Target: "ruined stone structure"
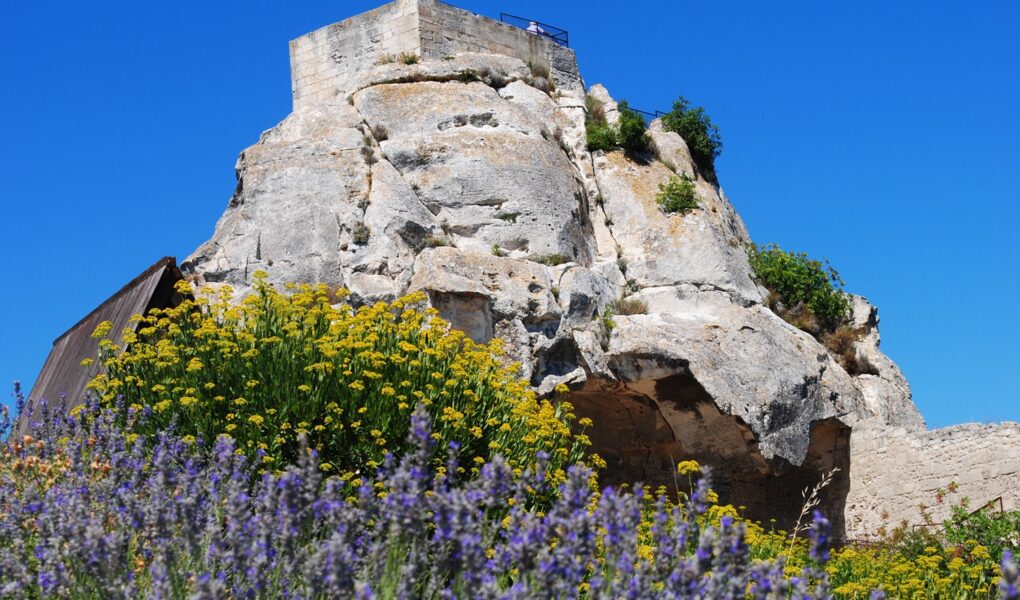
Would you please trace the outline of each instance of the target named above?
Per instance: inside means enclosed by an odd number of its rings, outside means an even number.
[[[749,517],[791,523],[801,506],[801,490],[835,467],[842,469],[823,500],[838,529],[846,504],[850,534],[859,537],[881,512],[907,515],[925,486],[974,466],[985,453],[963,453],[947,470],[926,453],[929,447],[945,452],[968,434],[927,433],[901,371],[879,349],[877,311],[862,298],[855,297],[855,323],[867,333],[855,348],[869,372],[849,374],[813,337],[783,321],[766,304],[767,291],[755,281],[745,250],[751,236],[720,187],[700,174],[682,137],[651,123],[652,153],[636,157],[619,152],[588,152],[585,141],[586,93],[599,102],[610,123],[618,118],[617,105],[606,89],[597,85],[586,91],[571,50],[513,27],[431,0],[401,0],[311,33],[291,42],[294,112],[241,154],[237,165],[238,187],[212,237],[181,265],[187,277],[247,291],[254,269],[266,269],[273,281],[319,282],[350,289],[354,302],[371,302],[422,289],[445,318],[480,342],[498,336],[533,387],[545,394],[561,383],[570,386],[577,412],[594,420],[591,438],[609,464],[603,482],[642,481],[674,487],[676,463],[693,457],[712,467],[722,501],[746,506]],[[655,201],[658,186],[683,173],[693,178],[700,208],[686,215],[664,213]],[[1001,489],[1020,490],[1016,461],[995,467]],[[624,297],[642,310],[607,321],[599,317]],[[932,475],[913,489],[900,483],[923,472]],[[973,488],[982,502],[991,488]],[[1001,440],[1017,446],[1004,430]]]

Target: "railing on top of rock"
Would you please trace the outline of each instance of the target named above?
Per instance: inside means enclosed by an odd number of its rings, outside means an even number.
[[[500,21],[507,23],[549,39],[558,44],[565,47],[569,47],[568,32],[560,28],[544,23],[504,13],[500,13]],[[532,23],[536,24],[540,28],[536,31],[529,29]]]
[[[630,107],[627,108],[632,111],[646,117],[649,122],[664,115],[668,113],[656,110],[653,112],[646,111]]]

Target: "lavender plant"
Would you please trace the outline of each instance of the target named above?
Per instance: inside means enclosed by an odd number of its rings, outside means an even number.
[[[9,598],[464,598],[829,598],[826,573],[828,521],[816,512],[807,534],[810,541],[810,565],[791,578],[783,561],[750,561],[742,525],[725,516],[717,526],[705,524],[709,477],[698,480],[682,508],[659,498],[651,522],[651,552],[638,545],[644,491],[593,490],[588,467],[571,466],[561,484],[551,478],[549,457],[543,454],[519,478],[499,455],[483,466],[477,477],[459,473],[459,444],[437,449],[430,416],[419,405],[410,418],[408,451],[399,461],[389,454],[376,474],[354,490],[340,478],[323,476],[316,453],[306,446],[294,463],[251,484],[248,460],[230,437],[220,436],[208,450],[168,429],[149,444],[128,440],[117,424],[119,409],[90,402],[78,417],[47,415],[30,435],[11,438],[0,453],[0,597]],[[1001,584],[1003,598],[1016,598],[1017,570],[1006,556]],[[530,495],[554,490],[555,501],[543,512],[526,502]],[[447,454],[446,466],[436,467],[432,458],[438,450]],[[0,435],[9,431],[10,421],[2,413]]]

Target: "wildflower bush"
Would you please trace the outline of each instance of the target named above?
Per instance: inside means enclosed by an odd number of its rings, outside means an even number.
[[[588,484],[590,470],[572,466],[546,513],[525,507],[529,492],[552,486],[546,454],[519,478],[499,456],[488,463],[476,479],[457,485],[457,452],[452,450],[446,470],[436,470],[431,459],[437,450],[430,419],[421,405],[410,417],[408,453],[398,462],[389,454],[374,481],[366,479],[350,497],[339,477],[324,479],[314,451],[301,452],[296,463],[275,474],[266,474],[251,491],[244,456],[236,452],[236,440],[221,434],[207,454],[175,434],[161,433],[151,449],[139,438],[131,444],[119,429],[117,411],[90,403],[85,410],[90,419],[65,418],[35,433],[40,441],[6,447],[0,467],[0,492],[5,502],[0,517],[0,597],[194,598],[403,598],[662,597],[743,598],[749,589],[758,598],[775,591],[824,594],[824,574],[817,568],[797,583],[784,580],[781,564],[749,563],[740,527],[725,518],[718,527],[702,527],[695,518],[704,513],[704,482],[692,493],[687,512],[658,510],[650,534],[657,551],[642,558],[636,539],[642,513],[640,495],[607,490],[598,496]],[[13,461],[57,459],[67,461],[60,478],[46,484],[23,480]],[[819,517],[814,528],[817,548],[824,546],[826,522]]]
[[[811,259],[806,254],[783,251],[778,245],[770,244],[761,246],[752,245],[748,250],[750,264],[761,283],[773,293],[770,303],[779,314],[792,323],[817,335],[823,331],[834,331],[850,317],[850,300],[843,290],[843,282],[838,273],[830,264]]]
[[[714,162],[721,152],[722,148],[722,138],[717,126],[713,124],[703,107],[691,107],[691,102],[682,96],[673,102],[672,110],[660,118],[665,130],[675,132],[683,138],[687,145],[696,164],[705,177],[711,181],[715,180]]]
[[[552,477],[561,481],[566,467],[581,461],[588,438],[570,431],[575,419],[569,403],[539,400],[502,360],[499,343],[476,344],[425,308],[423,293],[355,310],[347,305],[331,306],[334,296],[323,286],[291,286],[291,293],[280,293],[258,272],[252,295],[232,306],[230,288],[194,293],[186,282],[180,290],[190,297],[177,307],[140,316],[137,331],[124,330],[120,345],[109,339],[109,324],[101,324],[94,334],[100,338],[100,359],[108,370],[89,384],[132,435],[152,438],[172,428],[188,443],[201,439],[208,444],[225,434],[235,440],[236,448],[267,469],[277,469],[299,458],[298,438],[303,435],[320,456],[322,470],[353,480],[378,466],[389,451],[402,455],[411,411],[420,402],[434,415],[437,440],[458,442],[473,474],[495,453],[500,453],[511,468],[520,472],[534,462],[537,450],[548,453]]]
[[[655,199],[665,212],[685,214],[699,207],[696,196],[694,182],[684,173],[680,178],[673,176],[668,183],[659,185],[659,192]]]
[[[1010,552],[1014,555],[1020,554],[1020,510],[997,512],[988,506],[973,513],[966,498],[959,503],[953,506],[951,517],[943,524],[946,540],[956,544],[971,544],[975,543],[988,548],[996,560],[1005,552]]]
[[[0,447],[0,598],[352,598],[713,598],[881,598],[884,594],[860,590],[881,586],[890,597],[955,598],[1019,598],[1020,574],[1007,551],[999,569],[974,545],[966,558],[951,550],[935,550],[916,565],[879,553],[841,551],[828,556],[828,522],[816,512],[806,536],[791,550],[784,534],[739,521],[733,508],[714,505],[708,477],[693,476],[699,467],[682,463],[678,472],[688,483],[682,506],[636,487],[633,493],[608,488],[599,493],[588,484],[593,473],[583,464],[570,467],[562,483],[554,484],[545,452],[519,477],[501,457],[495,455],[474,479],[462,480],[457,443],[440,448],[423,404],[410,414],[404,458],[387,455],[377,472],[353,490],[339,477],[322,473],[315,450],[303,448],[294,463],[251,484],[248,455],[237,452],[237,440],[222,434],[214,442],[189,441],[174,432],[161,432],[150,446],[123,433],[118,409],[90,400],[77,416],[44,417],[30,436],[16,436]],[[527,500],[536,490],[555,499],[543,512],[528,506]],[[0,436],[5,436],[11,422],[0,410]],[[433,459],[439,452],[447,457],[440,467]]]

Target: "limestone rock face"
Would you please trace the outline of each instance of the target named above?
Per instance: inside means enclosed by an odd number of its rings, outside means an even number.
[[[386,64],[361,71],[349,96],[303,106],[242,153],[237,165],[238,187],[213,235],[182,266],[196,280],[248,288],[254,269],[267,269],[272,281],[322,282],[351,289],[354,302],[374,302],[421,289],[445,318],[479,342],[501,337],[510,359],[522,363],[522,374],[542,394],[565,382],[579,414],[593,417],[592,440],[610,464],[605,481],[642,480],[674,486],[674,463],[693,457],[716,467],[716,486],[725,501],[747,505],[752,515],[797,515],[801,489],[833,466],[845,468],[826,503],[840,515],[848,486],[849,427],[924,427],[901,372],[878,349],[877,314],[862,298],[855,302],[855,317],[866,332],[856,351],[872,367],[867,374],[851,376],[809,335],[787,324],[763,305],[764,289],[755,282],[744,248],[751,241],[745,226],[718,185],[698,178],[683,138],[652,123],[653,152],[645,156],[587,152],[584,92],[569,86],[553,90],[523,62],[509,57],[464,53],[411,64]],[[659,185],[684,174],[695,179],[699,208],[684,215],[663,213],[656,201]],[[595,85],[591,93],[602,100],[612,121],[616,105],[605,88]]]
[[[581,187],[570,163],[550,131],[525,106],[503,99],[494,88],[479,82],[424,82],[373,86],[355,94],[355,106],[372,128],[384,128],[388,137],[381,144],[384,156],[414,187],[421,203],[442,223],[452,243],[462,250],[487,253],[495,246],[515,257],[558,255],[586,264],[592,259]]]
[[[853,295],[853,325],[864,330],[864,337],[854,346],[859,360],[870,368],[871,373],[861,373],[855,378],[863,395],[866,406],[866,419],[877,424],[895,426],[917,431],[925,429],[925,421],[913,402],[909,384],[897,365],[879,350],[880,340],[877,309],[861,296]]]

